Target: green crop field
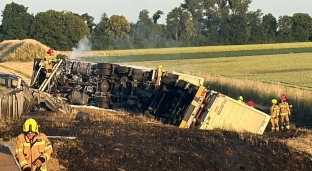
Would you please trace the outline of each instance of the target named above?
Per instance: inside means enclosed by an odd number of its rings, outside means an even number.
[[[128,62],[123,64],[143,66],[155,68],[161,65],[166,69],[174,70],[180,72],[186,72],[198,75],[205,75],[205,74],[235,78],[274,83],[279,82],[289,85],[298,85],[296,86],[311,88],[312,86],[312,53],[302,53],[300,54],[290,54],[274,55],[252,56],[238,57],[216,58],[198,59],[180,60],[176,60],[135,62]]]
[[[264,44],[242,45],[238,45],[216,46],[210,46],[192,47],[188,47],[168,48],[146,49],[142,49],[120,50],[113,50],[99,51],[95,51],[96,56],[123,56],[136,55],[157,54],[167,54],[188,53],[192,53],[213,52],[238,51],[255,50],[277,49],[301,48],[303,48],[312,47],[312,42],[299,42],[297,43],[290,43],[268,44]]]
[[[148,54],[140,55],[118,56],[106,56],[98,57],[100,56],[88,57],[84,57],[81,59],[97,62],[103,62],[103,61],[111,63],[134,62],[148,61],[169,60],[177,60],[200,59],[211,58],[230,57],[247,56],[270,55],[282,54],[299,53],[312,53],[312,48],[310,47],[305,47],[303,48],[293,48],[271,49],[249,50],[224,51],[206,52],[183,53],[167,54]],[[141,53],[141,50],[138,50],[137,53]],[[184,49],[188,49],[190,48],[186,48]]]

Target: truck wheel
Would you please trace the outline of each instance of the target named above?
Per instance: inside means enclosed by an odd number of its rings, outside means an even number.
[[[99,108],[109,109],[110,105],[110,103],[104,102],[99,102],[97,103]]]
[[[108,63],[98,63],[97,65],[97,69],[107,69],[111,70],[112,68],[112,64]]]
[[[174,79],[178,79],[179,77],[179,75],[170,73],[169,72],[167,76],[173,78]]]
[[[75,120],[81,121],[84,122],[88,122],[90,119],[90,114],[82,112],[78,112],[76,115]]]
[[[110,76],[111,74],[111,70],[107,69],[99,69],[98,71],[97,69],[95,73],[98,75],[103,76]]]
[[[116,71],[118,73],[124,73],[125,74],[129,73],[130,68],[128,67],[121,66],[117,68]]]
[[[184,89],[187,83],[187,82],[183,80],[179,80],[176,86],[181,88]]]
[[[94,101],[97,102],[110,102],[110,97],[108,96],[96,96],[95,98],[94,96]]]
[[[161,82],[165,84],[169,84],[175,81],[175,79],[171,77],[165,75],[161,78]]]
[[[133,72],[133,74],[136,75],[143,75],[143,71],[139,69],[135,69],[134,67]]]
[[[138,75],[136,74],[132,76],[133,79],[138,81],[142,80],[143,76],[142,75]]]

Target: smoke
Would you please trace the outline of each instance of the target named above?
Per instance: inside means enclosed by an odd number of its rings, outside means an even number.
[[[69,55],[69,59],[74,59],[76,60],[80,58],[78,57],[87,56],[93,56],[92,53],[91,48],[91,44],[90,40],[86,37],[85,37],[79,41],[77,45],[79,47],[75,48],[75,47],[71,49],[73,50],[70,56]]]

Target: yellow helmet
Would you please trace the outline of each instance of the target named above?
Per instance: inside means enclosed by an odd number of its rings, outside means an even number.
[[[34,119],[30,118],[31,119],[27,119],[24,124],[23,127],[23,132],[26,133],[36,133],[40,132],[38,130],[38,125],[36,121]]]
[[[238,99],[238,100],[243,101],[243,96],[239,96]]]
[[[277,100],[275,99],[273,99],[271,100],[272,104],[276,104],[277,102]]]

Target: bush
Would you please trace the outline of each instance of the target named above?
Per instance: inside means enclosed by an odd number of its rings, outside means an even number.
[[[63,54],[58,54],[56,57],[56,59],[60,59],[64,60],[68,59],[68,56]]]

